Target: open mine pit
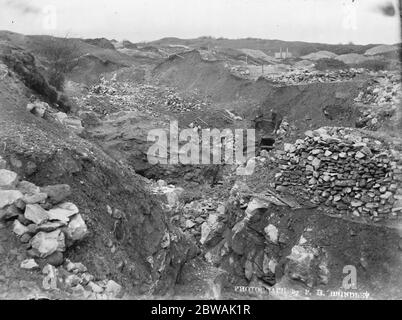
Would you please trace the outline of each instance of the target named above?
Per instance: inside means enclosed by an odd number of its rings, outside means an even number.
[[[402,299],[402,118],[400,62],[395,56],[400,46],[322,44],[261,39],[169,38],[143,43],[96,38],[87,39],[24,35],[0,30],[0,299],[269,299]],[[64,57],[65,68],[59,87],[54,81],[54,57],[49,48],[56,47],[74,52]],[[357,281],[344,283],[349,269],[357,274]]]

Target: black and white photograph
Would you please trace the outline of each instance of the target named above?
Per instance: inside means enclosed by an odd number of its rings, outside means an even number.
[[[0,300],[127,301],[148,303],[142,318],[156,319],[227,315],[256,319],[256,302],[265,307],[277,300],[369,301],[402,299],[402,181],[401,0],[0,0]]]

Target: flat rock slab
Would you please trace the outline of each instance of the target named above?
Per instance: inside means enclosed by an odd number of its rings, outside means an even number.
[[[16,190],[1,190],[0,188],[0,209],[2,209],[7,206],[12,204],[17,200],[22,198],[24,196],[23,195],[20,191]]]
[[[25,210],[24,217],[38,225],[39,225],[47,221],[49,218],[47,211],[43,209],[40,205],[36,204],[27,204]]]
[[[56,220],[68,223],[70,219],[70,217],[78,213],[79,211],[77,207],[73,203],[67,202],[62,204],[58,206],[53,208],[48,211],[49,220]]]

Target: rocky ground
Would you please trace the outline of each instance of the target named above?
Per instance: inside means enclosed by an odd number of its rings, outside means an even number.
[[[351,298],[401,298],[401,241],[402,189],[401,136],[400,75],[391,71],[371,72],[361,69],[322,71],[291,71],[251,81],[246,67],[230,69],[235,60],[220,61],[224,56],[205,58],[205,53],[187,49],[183,52],[144,54],[144,48],[128,43],[122,44],[112,56],[115,60],[125,51],[125,65],[141,54],[141,61],[113,70],[91,71],[89,83],[71,73],[62,95],[49,85],[37,66],[34,55],[7,42],[0,45],[0,206],[0,297],[28,299],[54,298],[63,299],[187,298],[224,299],[337,299],[349,293]],[[150,143],[147,139],[148,131],[157,128],[168,129],[171,120],[177,120],[180,129],[188,128],[196,132],[206,128],[230,129],[251,128],[256,114],[266,119],[260,133],[268,132],[273,144],[273,151],[262,151],[239,165],[150,165],[146,156]],[[357,272],[357,286],[349,289],[343,286],[345,266],[352,266]],[[269,116],[271,108],[285,117],[274,135]],[[103,41],[88,41],[91,46],[106,46],[109,54],[113,44]],[[238,175],[241,169],[250,170],[248,175]]]

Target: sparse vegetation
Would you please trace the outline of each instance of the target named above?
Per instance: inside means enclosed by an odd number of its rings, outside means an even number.
[[[354,65],[353,67],[358,68],[363,68],[374,71],[387,70],[389,70],[389,62],[388,62],[384,60],[376,59],[374,60],[370,60],[359,63]]]
[[[48,59],[50,66],[49,65],[48,78],[49,84],[50,84],[60,91],[63,91],[64,87],[66,73],[72,70],[77,63],[76,56],[77,46],[71,41],[66,38],[62,39],[58,38],[52,38],[52,39],[44,43],[41,50],[43,55]]]

